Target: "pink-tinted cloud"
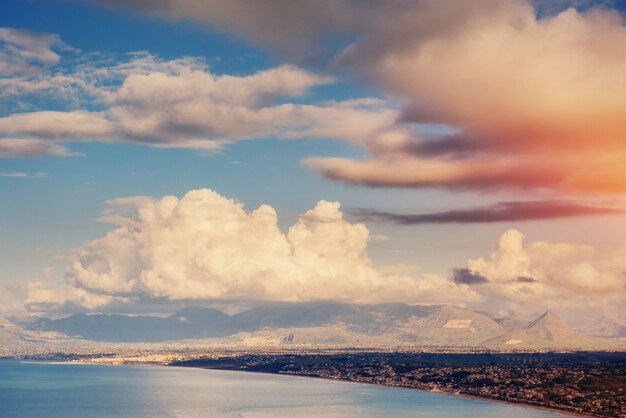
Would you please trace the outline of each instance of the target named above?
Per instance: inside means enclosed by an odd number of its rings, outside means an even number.
[[[392,149],[381,148],[375,141],[370,146],[372,157],[363,161],[328,159],[309,160],[309,164],[327,177],[346,182],[376,186],[494,188],[518,189],[543,188],[582,192],[626,192],[625,149],[623,139],[626,135],[626,85],[623,81],[626,62],[626,28],[618,14],[594,9],[584,13],[569,9],[552,16],[539,19],[530,4],[506,0],[481,13],[454,16],[458,25],[445,30],[441,27],[426,34],[403,40],[402,45],[372,52],[366,42],[355,44],[344,52],[344,62],[367,66],[370,78],[385,90],[408,102],[401,120],[405,125],[411,123],[439,123],[457,128],[461,133],[453,137],[424,138],[406,133],[405,146]],[[443,3],[432,8],[431,12],[451,13]]]
[[[345,159],[309,160],[308,164],[329,178],[351,183],[376,186],[527,189],[544,188],[581,192],[626,192],[625,146],[626,121],[626,26],[611,1],[471,0],[460,2],[417,0],[409,2],[336,0],[324,3],[272,1],[262,3],[242,0],[231,2],[188,0],[164,0],[155,4],[139,1],[114,4],[174,19],[192,19],[238,35],[289,58],[306,62],[306,52],[321,49],[324,36],[335,35],[356,41],[333,52],[330,67],[359,72],[363,79],[404,104],[403,116],[394,128],[411,132],[414,124],[444,124],[460,132],[455,144],[447,137],[436,139],[408,133],[412,146],[391,151],[380,147],[376,135],[361,143],[370,151],[372,158],[358,161]]]

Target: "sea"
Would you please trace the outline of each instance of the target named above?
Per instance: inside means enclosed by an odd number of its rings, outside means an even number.
[[[161,366],[124,366],[60,363],[30,362],[11,360],[0,360],[0,417],[31,417],[35,418],[54,417],[72,418],[107,417],[317,417],[446,417],[512,418],[565,417],[559,413],[499,403],[405,389],[293,376]]]

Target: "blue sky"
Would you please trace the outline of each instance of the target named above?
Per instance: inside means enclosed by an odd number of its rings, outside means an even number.
[[[286,228],[297,215],[307,210],[319,199],[338,200],[356,207],[368,207],[391,200],[390,208],[414,208],[437,198],[436,194],[399,190],[374,190],[357,187],[348,187],[325,180],[301,167],[300,159],[314,155],[360,155],[363,151],[341,142],[328,140],[281,141],[271,139],[232,145],[220,153],[207,155],[191,150],[158,150],[132,145],[79,144],[71,149],[85,155],[81,157],[2,160],[2,171],[45,172],[47,177],[39,179],[4,178],[0,183],[0,191],[11,198],[2,204],[2,230],[13,238],[5,241],[2,253],[9,271],[1,278],[11,282],[13,273],[21,279],[37,277],[50,260],[33,249],[51,249],[57,251],[77,246],[100,235],[110,227],[97,221],[106,200],[123,196],[146,195],[157,197],[168,194],[181,195],[191,189],[208,187],[240,200],[250,209],[266,203],[276,207]],[[228,35],[210,30],[198,24],[175,22],[75,2],[17,1],[9,0],[0,19],[0,25],[59,34],[64,43],[85,53],[104,53],[122,57],[129,52],[148,51],[165,59],[173,59],[188,55],[205,58],[214,72],[230,74],[249,74],[277,63],[270,55]],[[306,100],[337,100],[382,94],[369,87],[341,81],[332,85],[316,88]]]
[[[217,150],[181,148],[176,137],[155,134],[166,148],[154,148],[150,135],[132,133],[131,121],[123,119],[146,107],[124,108],[136,97],[111,104],[111,96],[132,73],[119,73],[109,81],[95,80],[99,90],[95,95],[78,89],[71,98],[53,91],[0,96],[0,115],[9,125],[17,114],[32,115],[28,127],[0,129],[1,139],[32,138],[63,146],[72,156],[39,155],[35,158],[0,158],[0,283],[14,289],[36,279],[63,286],[74,251],[115,228],[98,220],[111,199],[133,196],[182,196],[190,190],[208,188],[243,203],[248,211],[267,203],[277,211],[283,233],[320,200],[340,201],[348,220],[356,220],[352,213],[356,208],[395,214],[420,214],[473,209],[504,202],[530,201],[546,203],[545,214],[554,201],[565,202],[571,212],[492,222],[401,224],[367,219],[371,237],[366,253],[377,266],[410,265],[408,270],[448,277],[452,268],[465,267],[470,259],[488,258],[502,232],[514,228],[524,231],[527,241],[553,241],[607,248],[621,245],[626,221],[619,213],[624,189],[602,179],[592,186],[602,192],[589,193],[587,182],[561,179],[586,167],[569,165],[557,172],[565,148],[557,140],[546,156],[537,156],[532,145],[512,146],[514,139],[493,141],[489,135],[511,134],[510,127],[478,122],[482,116],[472,109],[470,91],[454,93],[462,100],[467,95],[470,106],[450,104],[446,87],[463,78],[476,85],[483,81],[469,67],[424,69],[414,78],[408,69],[385,67],[383,56],[392,50],[398,63],[415,52],[400,45],[420,36],[398,22],[397,39],[384,39],[377,31],[386,12],[393,16],[394,10],[360,10],[372,28],[338,19],[303,15],[305,23],[295,28],[272,21],[283,38],[276,40],[263,24],[255,28],[244,15],[256,12],[245,8],[223,11],[223,22],[209,13],[194,15],[194,0],[180,0],[180,7],[160,10],[110,8],[86,1],[4,0],[0,26],[10,30],[57,34],[60,40],[47,46],[61,58],[53,63],[26,59],[26,73],[6,73],[5,89],[23,80],[50,80],[56,75],[75,76],[80,69],[109,71],[138,57],[149,57],[155,69],[132,67],[140,75],[162,71],[170,62],[190,69],[172,69],[171,78],[183,77],[186,70],[241,80],[256,73],[280,68],[290,77],[302,77],[303,87],[289,87],[270,101],[244,105],[261,115],[284,105],[303,108],[297,114],[325,112],[320,121],[308,119],[283,128],[280,117],[260,134],[240,134],[237,126],[217,125],[201,133],[203,141],[227,141]],[[45,127],[31,133],[40,111],[77,112],[116,126],[113,133],[70,134],[45,133]],[[457,131],[473,152],[454,148],[451,154],[405,151],[437,141],[453,140]],[[548,20],[562,11],[532,19],[538,30],[568,30],[565,13],[553,26]],[[326,120],[347,107],[357,120],[345,135],[342,127]],[[370,123],[382,113],[397,114],[397,120],[376,125],[375,133],[362,134],[357,125]],[[480,179],[436,177],[458,168],[477,171]],[[180,114],[171,129],[193,141],[197,126],[180,126]],[[485,166],[511,163],[495,178],[482,178]],[[511,2],[501,13],[524,16],[526,2]],[[571,18],[593,23],[588,1]],[[413,169],[432,165],[435,175],[415,179]],[[325,53],[308,55],[298,49],[300,44],[317,46]],[[421,21],[423,11],[419,9],[400,12]],[[345,172],[342,167],[362,163],[365,171]],[[388,151],[397,141],[391,135],[400,135],[404,149]],[[502,99],[504,112],[517,112],[518,108]],[[534,41],[530,28],[519,43]],[[530,164],[530,172],[518,176],[516,172]],[[500,91],[498,86],[486,85],[483,91]],[[176,61],[187,57],[194,59],[187,64]],[[423,78],[435,87],[419,85]],[[589,56],[592,64],[604,57]],[[271,19],[261,12],[258,20]],[[622,7],[615,1],[608,9]]]

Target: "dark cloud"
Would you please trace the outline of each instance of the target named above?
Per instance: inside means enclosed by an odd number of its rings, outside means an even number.
[[[454,268],[451,272],[452,279],[455,283],[460,284],[466,284],[471,285],[485,283],[490,282],[487,278],[479,274],[473,272],[467,268]]]
[[[357,16],[370,17],[372,12],[361,12],[362,9],[369,11],[368,5],[376,3],[371,0],[363,1],[358,5],[351,0],[326,0],[321,2],[316,0],[269,0],[263,1],[241,0],[84,0],[107,7],[121,8],[174,20],[190,20],[230,34],[267,49],[280,56],[285,56],[298,61],[307,61],[312,57],[325,56],[325,61],[336,52],[336,46],[323,54],[325,37],[335,38],[345,36],[352,38],[355,30],[362,20]]]
[[[464,158],[488,153],[491,151],[486,147],[482,146],[479,141],[462,132],[458,132],[450,134],[434,134],[426,132],[422,132],[415,134],[414,132],[397,130],[399,131],[392,132],[383,133],[368,143],[367,146],[374,157],[382,159],[392,159],[398,157],[402,158],[407,156],[422,157]],[[398,122],[403,122],[401,115]],[[390,142],[389,137],[395,138]]]
[[[521,201],[517,202],[502,202],[489,206],[477,208],[463,209],[421,214],[400,214],[364,209],[359,209],[352,211],[352,215],[361,221],[388,222],[405,225],[414,224],[443,223],[487,223],[517,221],[525,221],[571,217],[619,214],[624,213],[623,209],[608,207],[600,207],[565,201]]]
[[[519,276],[517,279],[518,282],[530,283],[538,281],[534,278],[525,276]]]
[[[108,7],[115,7],[133,9],[133,10],[151,12],[164,12],[171,8],[171,2],[167,0],[95,0],[92,2]]]

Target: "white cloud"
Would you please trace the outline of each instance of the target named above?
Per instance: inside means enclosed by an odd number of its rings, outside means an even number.
[[[264,138],[293,138],[316,137],[342,139],[358,143],[366,142],[371,136],[393,124],[398,112],[389,108],[383,100],[366,99],[303,104],[293,103],[289,99],[303,96],[313,87],[333,82],[332,78],[316,74],[292,65],[282,65],[242,76],[218,75],[211,72],[202,60],[191,57],[162,61],[147,53],[133,55],[129,62],[103,63],[94,62],[76,66],[66,73],[39,73],[35,75],[17,76],[0,80],[1,94],[12,112],[0,118],[0,136],[11,137],[13,142],[22,138],[29,140],[133,142],[160,148],[190,148],[207,151],[216,150],[234,141]],[[15,112],[23,107],[27,108],[40,99],[56,101],[60,98],[67,110],[42,110]],[[80,110],[86,105],[101,109],[97,111]]]
[[[115,298],[105,295],[96,295],[79,288],[70,288],[60,289],[52,287],[40,281],[34,281],[27,284],[26,289],[27,296],[23,303],[31,310],[38,311],[61,310],[66,310],[78,307],[89,309],[96,309],[107,305],[120,298]]]
[[[76,139],[95,139],[113,137],[115,129],[114,125],[107,121],[101,114],[82,111],[67,112],[49,111],[42,111],[11,115],[0,119],[0,132],[7,135],[21,135],[38,138],[67,140]]]
[[[186,146],[194,143],[204,149],[203,142],[216,141],[220,142],[268,137],[300,138],[309,136],[336,137],[359,142],[374,132],[391,124],[397,115],[380,104],[373,107],[371,103],[353,102],[312,104],[275,103],[277,98],[303,95],[306,90],[316,85],[327,83],[328,79],[292,66],[284,65],[247,76],[217,76],[205,71],[184,69],[175,73],[156,72],[129,75],[118,90],[109,97],[111,119],[115,121],[127,138],[139,141],[149,141],[169,147]]]
[[[481,258],[469,261],[468,266],[470,271],[486,278],[487,282],[481,281],[472,287],[485,296],[485,306],[495,309],[508,310],[520,313],[532,313],[548,309],[557,309],[563,312],[568,312],[574,317],[590,310],[618,315],[622,314],[626,301],[626,246],[600,251],[590,246],[539,241],[524,245],[524,235],[516,230],[509,230],[502,235],[496,248],[489,258]]]
[[[229,300],[319,301],[327,300],[363,303],[392,302],[423,303],[448,303],[529,317],[547,309],[553,309],[573,319],[580,318],[590,312],[620,316],[626,300],[626,246],[600,251],[590,246],[540,241],[524,244],[524,234],[516,230],[505,231],[490,257],[469,260],[465,280],[454,280],[437,275],[417,272],[417,267],[406,265],[376,267],[367,255],[368,243],[373,239],[365,225],[345,221],[338,202],[320,201],[314,208],[300,215],[286,233],[279,230],[277,215],[272,207],[265,205],[248,212],[242,204],[206,189],[190,191],[181,198],[169,196],[158,199],[142,196],[110,200],[101,220],[117,226],[103,237],[86,243],[67,259],[66,287],[58,288],[39,282],[29,285],[27,307],[38,310],[98,309],[118,303],[131,304],[149,300]]]
[[[55,64],[60,60],[60,56],[50,48],[61,43],[57,34],[33,32],[25,30],[10,28],[0,28],[0,74],[12,74],[37,71],[37,64]]]
[[[490,279],[507,281],[514,280],[521,276],[529,276],[530,259],[523,246],[524,235],[517,230],[512,229],[507,231],[500,237],[497,248],[492,254],[489,260],[481,258],[469,262],[469,267],[471,271],[478,273]]]
[[[203,97],[214,101],[236,105],[253,106],[264,103],[271,102],[279,97],[300,96],[313,86],[328,83],[331,79],[319,76],[291,65],[283,65],[246,76],[214,75],[203,69],[186,66],[175,67],[175,71],[164,71],[163,67],[155,67],[149,72],[145,73],[131,72],[122,85],[113,95],[110,102],[121,105],[128,104],[143,107],[161,100],[171,103],[186,102]]]
[[[465,285],[457,285],[446,278],[435,275],[412,276],[395,270],[383,270],[374,266],[366,254],[370,231],[362,224],[351,224],[344,219],[338,203],[321,201],[312,209],[301,215],[296,223],[285,234],[277,227],[277,214],[271,206],[263,205],[248,213],[241,204],[207,189],[190,191],[181,199],[169,196],[156,200],[144,197],[110,201],[117,209],[106,213],[104,219],[119,225],[102,238],[86,243],[79,251],[68,270],[67,279],[71,290],[62,290],[60,295],[69,295],[76,304],[82,300],[96,306],[86,295],[136,298],[254,300],[307,301],[318,300],[335,300],[355,302],[398,301],[432,303],[450,302],[462,304],[476,299],[477,295]],[[63,304],[59,293],[51,292],[50,304]],[[45,304],[45,296],[31,296],[31,303]],[[39,294],[47,295],[38,284],[34,288]]]

